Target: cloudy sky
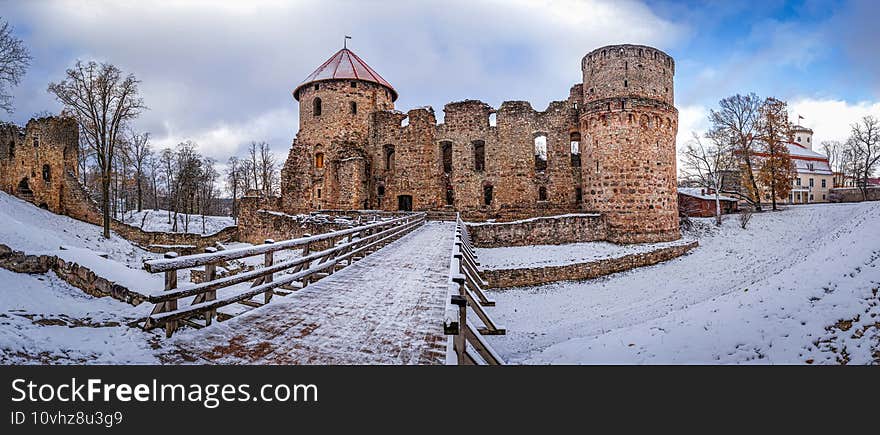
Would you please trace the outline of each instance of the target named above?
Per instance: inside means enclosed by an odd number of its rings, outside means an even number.
[[[680,141],[706,127],[706,115],[719,99],[735,93],[755,92],[788,100],[795,116],[802,115],[806,125],[816,130],[816,141],[846,138],[850,124],[865,114],[880,116],[879,2],[872,0],[650,1],[598,0],[290,1],[168,1],[0,0],[0,15],[15,27],[15,33],[30,47],[34,60],[23,83],[14,90],[16,113],[0,113],[0,119],[24,123],[36,112],[61,110],[46,90],[48,82],[61,80],[65,69],[79,59],[111,62],[140,79],[142,96],[150,109],[137,122],[136,129],[152,133],[156,147],[171,146],[187,138],[197,141],[204,153],[223,162],[253,140],[270,142],[275,152],[285,157],[298,126],[298,106],[289,92],[342,45],[343,35],[352,35],[349,46],[399,91],[398,110],[431,105],[441,117],[444,103],[469,98],[480,99],[497,108],[504,100],[527,100],[540,111],[552,100],[565,99],[571,85],[581,80],[579,61],[585,53],[605,44],[636,43],[656,46],[676,58],[676,105],[680,111]]]

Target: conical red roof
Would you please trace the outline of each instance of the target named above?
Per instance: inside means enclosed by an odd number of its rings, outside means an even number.
[[[388,88],[392,94],[392,101],[396,100],[397,94],[392,85],[384,79],[353,52],[347,48],[343,48],[332,56],[312,73],[292,92],[295,99],[299,100],[298,91],[305,86],[312,83],[325,80],[348,79],[362,80],[379,84]]]

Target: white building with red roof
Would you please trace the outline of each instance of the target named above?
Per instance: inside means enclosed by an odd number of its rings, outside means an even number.
[[[787,198],[778,198],[776,200],[791,204],[798,204],[820,202],[830,202],[830,191],[834,186],[834,175],[827,156],[812,149],[813,139],[813,130],[796,124],[793,129],[793,141],[787,144],[789,153],[796,169],[797,174],[793,183],[792,190]],[[770,193],[768,189],[764,189],[762,201],[770,201]],[[756,155],[763,156],[758,152]]]

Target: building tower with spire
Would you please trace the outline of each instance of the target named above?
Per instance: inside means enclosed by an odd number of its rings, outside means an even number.
[[[507,220],[577,213],[579,238],[627,243],[668,241],[679,238],[676,180],[675,139],[679,120],[673,97],[674,60],[656,48],[638,45],[614,45],[593,50],[580,63],[583,81],[572,86],[565,98],[552,102],[541,112],[524,101],[505,101],[496,109],[481,101],[467,100],[445,104],[442,123],[438,123],[433,108],[423,106],[404,113],[393,108],[398,95],[394,87],[345,46],[321,65],[292,91],[299,105],[300,127],[282,172],[280,210],[290,214],[322,210],[457,211],[470,220],[492,219]]]
[[[282,172],[282,201],[285,209],[297,212],[320,209],[358,209],[367,207],[369,176],[369,161],[367,147],[371,116],[374,112],[393,110],[397,94],[393,86],[348,48],[342,48],[310,74],[292,93],[294,99],[300,103],[299,118],[300,129]]]

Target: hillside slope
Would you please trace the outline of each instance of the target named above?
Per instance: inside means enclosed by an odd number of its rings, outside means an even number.
[[[877,292],[880,285],[880,202],[852,204],[822,204],[793,207],[785,211],[757,214],[747,230],[741,230],[735,217],[729,217],[719,230],[707,220],[698,220],[700,246],[690,254],[666,263],[586,282],[569,282],[494,292],[497,320],[508,327],[508,335],[488,338],[509,360],[524,363],[880,363],[880,305]]]

